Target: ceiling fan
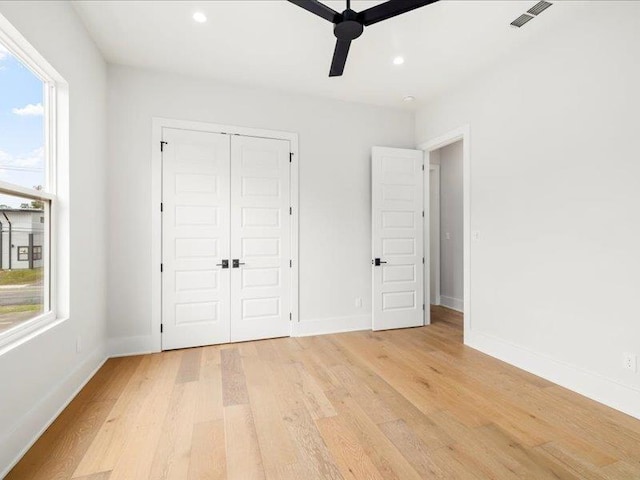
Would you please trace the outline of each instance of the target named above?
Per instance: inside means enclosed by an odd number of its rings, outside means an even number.
[[[290,2],[334,24],[334,34],[337,39],[330,71],[329,77],[341,76],[344,70],[351,42],[362,34],[365,27],[424,6],[434,3],[440,0],[390,0],[357,13],[351,9],[351,0],[346,0],[347,8],[341,14],[317,0],[287,0]]]

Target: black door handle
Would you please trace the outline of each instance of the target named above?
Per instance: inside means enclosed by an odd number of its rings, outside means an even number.
[[[216,264],[216,266],[220,266],[224,269],[230,268],[229,267],[229,261],[228,259],[224,259],[220,261],[223,263],[219,264]]]
[[[382,260],[379,258],[375,258],[373,262],[372,263],[376,266],[380,266],[381,264],[385,264],[388,262],[384,261],[380,261]]]
[[[240,265],[245,265],[245,263],[239,261],[239,259],[233,259],[232,262],[232,267],[235,268],[239,268]]]

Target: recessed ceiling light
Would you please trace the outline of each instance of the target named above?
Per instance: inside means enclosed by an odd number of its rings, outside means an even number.
[[[393,64],[396,65],[400,65],[404,63],[404,59],[402,56],[398,56],[393,59]]]
[[[193,14],[193,18],[196,22],[201,23],[203,23],[207,21],[207,18],[205,14],[201,12],[197,12]]]
[[[409,103],[415,101],[415,97],[410,95],[406,96],[403,99],[404,102]]]

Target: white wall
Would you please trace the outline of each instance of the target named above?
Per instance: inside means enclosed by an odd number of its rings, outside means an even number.
[[[468,343],[640,418],[640,375],[623,369],[623,352],[640,353],[640,322],[636,303],[640,289],[640,225],[638,211],[640,203],[638,137],[640,102],[640,2],[570,2],[573,14],[561,27],[546,28],[542,18],[536,20],[541,31],[538,41],[522,50],[516,59],[499,66],[421,109],[416,118],[416,140],[421,143],[468,123],[471,131],[471,230],[479,231],[480,239],[471,243],[471,332],[466,332]]]
[[[459,310],[463,310],[463,169],[463,157],[462,140],[439,149],[440,179],[440,269],[441,275],[440,288],[441,304]]]
[[[113,353],[151,350],[151,277],[152,271],[151,258],[151,121],[153,116],[295,132],[299,133],[300,163],[300,315],[303,332],[311,333],[370,326],[371,301],[370,150],[373,145],[413,147],[413,114],[409,112],[234,86],[120,66],[109,66],[109,146],[110,250],[108,302],[109,330]],[[363,308],[354,306],[357,296],[363,300]]]
[[[106,207],[105,195],[106,135],[106,65],[68,2],[0,2],[0,11],[70,84],[70,246],[72,254],[70,260],[70,318],[20,346],[0,355],[0,477],[94,370],[105,359],[106,319],[105,315]],[[82,351],[76,354],[76,339],[80,335],[82,339]]]

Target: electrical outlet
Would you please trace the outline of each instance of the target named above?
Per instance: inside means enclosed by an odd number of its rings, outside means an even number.
[[[632,353],[625,353],[624,356],[624,368],[632,371],[635,372],[637,371],[637,355]]]

